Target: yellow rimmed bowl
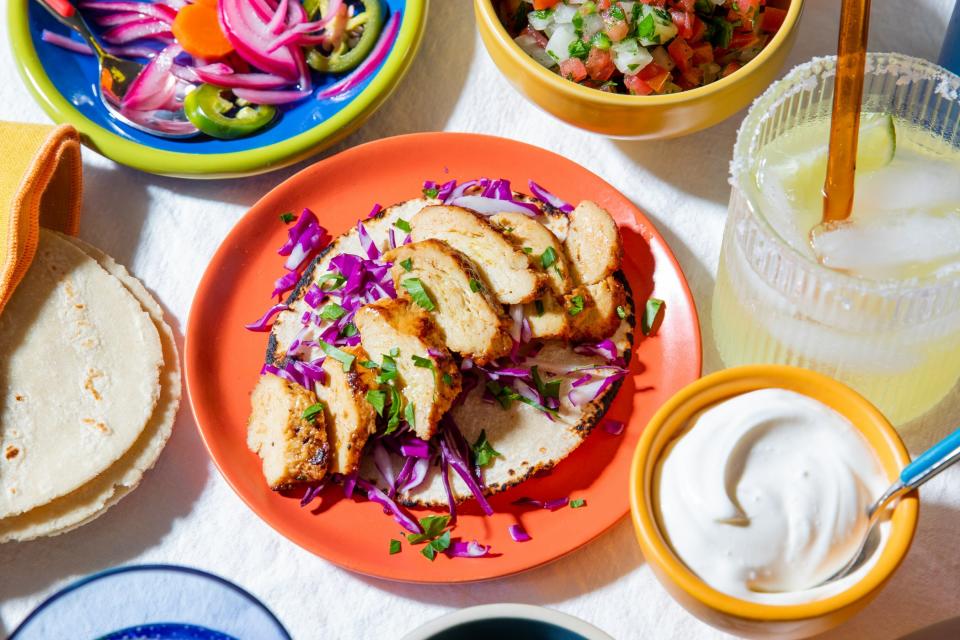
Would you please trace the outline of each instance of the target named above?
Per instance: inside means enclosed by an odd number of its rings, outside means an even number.
[[[684,565],[671,548],[657,521],[655,505],[654,484],[656,467],[665,449],[687,426],[696,413],[728,398],[759,389],[776,388],[791,390],[823,402],[847,418],[865,437],[892,484],[910,460],[907,450],[889,421],[866,399],[836,380],[808,370],[780,365],[751,365],[717,372],[692,383],[673,396],[653,417],[642,435],[633,460],[630,489],[631,509],[636,535],[646,559],[658,580],[677,602],[704,622],[729,633],[752,638],[805,638],[838,626],[866,606],[888,582],[908,552],[917,524],[919,504],[916,494],[910,494],[898,503],[891,518],[890,535],[873,567],[858,581],[836,595],[808,603],[788,605],[770,605],[746,601],[724,594],[708,585]]]
[[[567,80],[536,62],[515,43],[499,20],[496,8],[497,0],[474,0],[474,8],[481,37],[494,63],[517,90],[542,109],[563,121],[580,128],[614,138],[643,139],[671,138],[693,133],[717,124],[746,106],[775,80],[794,42],[804,0],[770,0],[769,6],[786,7],[787,14],[783,24],[764,49],[752,60],[731,75],[704,86],[674,94],[642,96],[614,94],[582,86]]]

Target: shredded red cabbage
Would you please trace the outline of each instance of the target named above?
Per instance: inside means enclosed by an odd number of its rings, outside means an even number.
[[[477,558],[492,557],[490,545],[482,545],[476,539],[469,542],[459,540],[453,540],[450,545],[444,552],[448,557],[455,558]]]
[[[245,328],[251,331],[258,332],[265,332],[270,330],[272,326],[272,322],[274,317],[281,312],[289,308],[286,304],[275,304],[259,319],[252,323],[245,325]]]
[[[604,430],[612,435],[617,436],[622,434],[625,428],[625,423],[621,421],[612,419],[605,419],[603,426]]]
[[[423,529],[417,521],[403,510],[394,500],[389,497],[373,484],[361,478],[356,478],[356,485],[365,491],[369,500],[379,504],[384,508],[385,513],[391,514],[395,521],[409,531],[416,534],[423,533]]]
[[[508,526],[508,531],[512,539],[517,542],[524,542],[532,540],[532,538],[519,523]]]
[[[575,208],[570,204],[564,201],[542,187],[532,180],[528,180],[528,185],[533,196],[539,200],[565,213],[571,213]]]
[[[536,499],[528,497],[524,497],[513,501],[513,505],[530,505],[538,507],[536,508],[546,509],[551,511],[555,511],[567,506],[570,500],[569,497],[565,497],[546,501]]]

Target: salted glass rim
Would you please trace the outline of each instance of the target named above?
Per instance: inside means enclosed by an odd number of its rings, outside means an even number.
[[[816,57],[791,69],[784,77],[770,85],[751,105],[738,130],[731,163],[729,184],[740,196],[748,210],[749,218],[761,226],[765,234],[777,244],[783,258],[795,263],[804,271],[812,272],[816,277],[844,287],[882,295],[896,294],[902,292],[940,291],[960,286],[960,269],[944,275],[930,278],[886,279],[870,279],[847,274],[825,266],[799,251],[781,236],[756,204],[745,181],[752,180],[751,174],[757,161],[756,154],[762,147],[759,136],[761,128],[783,103],[799,93],[818,89],[823,79],[835,75],[837,56],[830,55]],[[876,69],[877,75],[900,75],[911,73],[918,77],[907,81],[912,82],[922,79],[938,81],[936,93],[960,106],[960,77],[928,60],[898,53],[867,52],[867,74]]]

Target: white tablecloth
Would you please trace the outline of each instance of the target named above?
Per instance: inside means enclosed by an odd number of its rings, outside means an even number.
[[[172,439],[157,465],[133,494],[89,526],[55,539],[0,546],[0,638],[10,631],[44,598],[74,579],[105,568],[132,563],[180,563],[204,568],[239,583],[266,601],[297,639],[397,638],[417,626],[454,608],[505,601],[547,605],[583,618],[618,638],[716,638],[725,636],[691,617],[665,594],[642,559],[627,518],[595,542],[557,562],[522,575],[484,584],[436,587],[394,584],[347,573],[295,546],[265,525],[235,496],[207,458],[185,400]],[[710,331],[709,309],[728,196],[727,169],[741,113],[711,130],[678,140],[658,142],[616,142],[573,129],[549,117],[522,98],[496,71],[477,35],[468,0],[433,0],[425,40],[411,71],[389,102],[356,134],[328,153],[386,136],[428,130],[473,131],[514,138],[562,153],[608,180],[644,210],[670,243],[686,274],[698,304],[704,336],[705,371],[719,367]],[[209,259],[231,226],[259,196],[305,165],[250,179],[207,182],[160,178],[121,167],[85,149],[85,196],[81,235],[125,263],[156,294],[169,313],[180,341],[194,290]],[[924,489],[919,533],[908,558],[886,591],[867,610],[829,637],[889,639],[960,613],[960,468],[955,468]],[[878,0],[873,7],[871,51],[894,50],[936,60],[952,3],[948,0]],[[840,0],[808,0],[791,65],[834,50]],[[47,122],[16,74],[5,32],[0,50],[0,120]],[[914,454],[947,430],[951,415],[946,409],[906,435]],[[955,401],[952,421],[960,419]]]

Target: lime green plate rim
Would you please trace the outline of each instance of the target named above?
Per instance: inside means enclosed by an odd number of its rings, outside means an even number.
[[[155,149],[124,138],[103,128],[86,117],[69,102],[51,82],[36,53],[30,32],[27,7],[30,0],[8,0],[8,31],[17,68],[28,89],[48,116],[57,123],[69,123],[78,129],[85,144],[99,153],[122,164],[147,172],[175,177],[204,178],[238,177],[271,171],[296,163],[338,142],[357,129],[389,96],[407,72],[421,43],[425,29],[428,0],[407,0],[400,31],[387,59],[366,88],[356,96],[337,114],[302,133],[263,147],[230,153],[194,154]]]

